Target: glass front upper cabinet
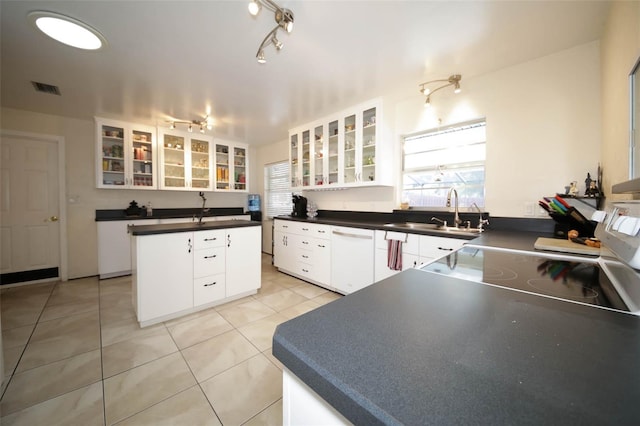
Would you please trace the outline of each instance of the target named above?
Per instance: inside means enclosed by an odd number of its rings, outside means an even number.
[[[195,139],[191,139],[190,143],[191,159],[191,187],[195,189],[211,189],[210,160],[210,142],[205,140]]]
[[[185,169],[185,137],[171,134],[164,134],[162,142],[163,160],[163,187],[167,189],[176,188],[186,188]]]
[[[246,192],[248,187],[248,153],[246,145],[230,142],[216,141],[215,148],[215,162],[216,166],[215,183],[215,191],[225,191],[236,192],[234,191]]]
[[[246,171],[247,173],[246,164],[246,148],[240,147],[233,147],[234,159],[234,189],[242,191],[247,189],[246,186]]]
[[[375,168],[376,161],[376,108],[372,108],[363,112],[363,118],[361,130],[361,151],[359,156],[361,159],[361,168],[358,172],[359,174],[359,180],[366,182],[371,182],[376,180],[376,166]]]
[[[329,185],[336,185],[339,181],[339,125],[338,120],[329,122],[328,131],[329,135],[328,140],[328,153],[327,151],[328,160],[327,164],[328,170],[327,177]]]
[[[311,177],[312,175],[311,170],[312,162],[310,157],[311,155],[311,148],[310,131],[306,130],[302,132],[302,186],[306,187],[310,186],[311,182]]]
[[[145,126],[104,119],[96,119],[97,145],[96,183],[98,188],[141,189],[156,189],[156,171],[154,166],[155,158],[155,129]]]
[[[298,134],[295,133],[290,136],[290,166],[291,187],[294,188],[301,186],[300,169],[301,165],[300,156],[300,147],[298,139]]]
[[[324,134],[324,126],[320,125],[315,127],[314,131],[313,152],[314,185],[319,186],[327,183],[327,174],[325,165],[326,153]]]
[[[357,179],[356,159],[356,114],[345,117],[344,122],[344,153],[343,157],[344,161],[344,183],[346,184],[355,183]]]

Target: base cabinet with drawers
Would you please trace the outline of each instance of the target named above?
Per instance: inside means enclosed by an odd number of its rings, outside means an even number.
[[[337,226],[282,219],[275,219],[273,233],[273,254],[274,266],[280,271],[312,283],[343,294],[348,294],[400,272],[388,267],[389,239],[396,239],[402,241],[402,270],[416,267],[448,254],[464,245],[468,240],[382,230],[369,230],[361,228]]]
[[[402,241],[402,270],[418,267],[420,265],[449,254],[463,246],[466,240],[462,239],[423,235],[390,231],[377,230],[375,236],[376,253],[375,270],[375,281],[379,281],[401,272],[397,270],[393,270],[388,266],[389,244],[389,240],[397,240]]]
[[[331,285],[331,242],[330,225],[312,224],[301,222],[274,220],[274,265],[279,269],[290,274],[316,284],[326,287]]]
[[[148,235],[139,235],[132,237],[132,262],[133,266],[132,289],[133,302],[139,323],[143,327],[187,314],[255,293],[261,285],[261,226],[256,226],[242,227]]]
[[[124,220],[110,220],[97,222],[98,257],[98,271],[100,279],[104,279],[131,274],[132,269],[131,258],[131,248],[130,235],[128,231],[128,226],[180,223],[193,222],[196,218],[186,217],[181,218],[167,218]],[[204,217],[202,222],[209,222],[223,220],[250,220],[250,215],[231,215],[227,216],[218,216]]]

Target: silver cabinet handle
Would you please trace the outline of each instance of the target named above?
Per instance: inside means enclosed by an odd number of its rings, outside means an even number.
[[[204,284],[205,287],[209,286],[213,286],[213,285],[217,284],[217,282],[214,282],[210,283]]]
[[[363,235],[348,233],[333,230],[332,232],[334,235],[338,235],[347,237],[363,239],[373,239],[373,237],[368,235]]]
[[[304,255],[302,255],[303,258],[308,259],[309,257],[310,256]]]
[[[307,245],[310,243],[307,241],[302,241],[302,244]]]
[[[231,242],[230,238],[230,234],[228,234],[227,237],[227,247],[230,247]]]
[[[215,258],[218,256],[216,255],[212,255],[210,256],[204,256],[204,259],[208,259]]]
[[[438,250],[448,251],[452,251],[455,249],[451,248],[437,247]]]
[[[217,240],[217,237],[213,237],[215,238],[205,238],[204,241],[213,241]]]
[[[188,253],[191,253],[192,248],[191,239],[188,239]]]

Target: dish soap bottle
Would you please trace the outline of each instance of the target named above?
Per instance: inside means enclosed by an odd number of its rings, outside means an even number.
[[[147,215],[147,217],[151,217],[153,213],[152,206],[151,202],[148,202],[146,209]]]

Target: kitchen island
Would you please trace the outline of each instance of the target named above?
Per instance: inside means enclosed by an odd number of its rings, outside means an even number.
[[[143,327],[204,309],[256,293],[261,284],[261,222],[230,220],[203,223],[193,222],[157,225],[130,226],[132,262],[132,298],[138,321]]]
[[[273,353],[284,365],[284,424],[318,424],[329,418],[331,423],[387,424],[640,424],[640,318],[633,315],[542,297],[412,269],[391,277],[278,326],[273,339]]]

